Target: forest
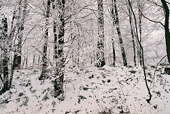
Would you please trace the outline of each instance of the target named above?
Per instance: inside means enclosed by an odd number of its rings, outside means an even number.
[[[0,114],[170,114],[170,60],[170,43],[169,20],[169,14],[170,0],[78,0],[1,0],[0,3]]]

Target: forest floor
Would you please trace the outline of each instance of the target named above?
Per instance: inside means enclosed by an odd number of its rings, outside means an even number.
[[[8,91],[0,96],[0,114],[170,114],[170,75],[163,73],[163,67],[159,66],[156,70],[155,76],[154,77],[155,66],[149,66],[146,68],[147,74],[147,78],[152,95],[152,99],[150,103],[147,103],[146,99],[149,98],[147,90],[145,84],[144,79],[143,72],[141,67],[126,67],[120,66],[114,67],[104,66],[103,68],[99,68],[91,67],[83,69],[67,69],[66,71],[64,85],[64,101],[53,97],[53,84],[50,78],[43,81],[37,80],[40,75],[40,70],[36,69],[26,69],[15,71],[12,88]]]

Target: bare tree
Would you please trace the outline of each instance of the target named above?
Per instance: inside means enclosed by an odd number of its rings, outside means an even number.
[[[141,11],[143,10],[143,2],[142,4],[141,0],[139,0],[137,1],[138,11],[138,29],[139,27],[138,31],[135,32],[138,32],[138,37],[141,44],[142,41],[142,16],[140,12]],[[137,45],[137,53],[139,60],[140,65],[142,65],[142,58],[141,49],[139,45]]]
[[[164,12],[165,21],[164,24],[162,22],[153,20],[145,16],[142,12],[143,11],[140,11],[141,15],[145,18],[151,22],[156,23],[158,23],[164,27],[165,35],[166,47],[166,51],[169,64],[170,62],[170,41],[169,37],[170,39],[169,25],[169,8],[167,4],[168,4],[170,3],[165,0],[161,0],[162,6],[154,2],[150,1],[148,1],[156,5],[157,6],[158,6],[162,8],[163,8]]]
[[[44,21],[46,22],[45,25],[45,32],[43,37],[44,37],[43,54],[42,52],[43,56],[42,54],[42,63],[43,61],[42,66],[42,70],[41,74],[39,78],[39,80],[43,80],[48,77],[46,73],[48,71],[46,71],[48,59],[47,61],[47,52],[48,38],[48,33],[49,35],[48,30],[49,21],[50,7],[51,1],[49,0],[47,0],[47,3],[45,16],[46,20]]]
[[[97,55],[96,53],[97,57],[95,58],[97,58],[97,62],[96,66],[99,67],[103,67],[105,65],[104,50],[104,23],[103,8],[103,0],[97,0],[98,4],[98,34],[99,40],[98,38],[97,46],[98,50],[97,51]]]
[[[164,28],[165,32],[166,46],[166,50],[169,64],[170,62],[170,38],[169,25],[169,9],[165,0],[161,0],[163,8],[164,8],[165,16],[165,23]]]
[[[9,41],[7,33],[8,31],[8,27],[7,18],[5,17],[3,17],[1,23],[2,24],[0,28],[0,38],[2,46],[2,58],[1,62],[2,72],[1,70],[2,75],[0,75],[1,79],[2,83],[3,81],[3,87],[1,91],[0,89],[0,94],[4,93],[5,92],[10,89],[9,84],[10,80],[9,82],[9,71],[8,67],[9,59],[9,44],[7,43],[9,43],[8,39]]]
[[[138,36],[137,37],[136,38],[137,42],[139,45],[141,50],[142,64],[143,69],[144,77],[145,84],[148,91],[149,97],[150,98],[146,99],[146,100],[149,104],[152,98],[152,95],[150,89],[148,85],[147,77],[145,65],[145,63],[144,59],[145,61],[144,56],[144,50],[142,45]],[[137,25],[137,21],[136,16],[132,7],[132,5],[130,1],[131,0],[128,0],[128,2],[131,12],[132,10],[132,16],[133,14],[135,24],[136,34],[138,35],[138,31],[137,33],[138,30],[137,27],[138,29]]]
[[[116,62],[116,56],[115,47],[114,38],[112,36],[112,45],[113,57],[113,61],[112,65],[115,66]],[[114,28],[115,24],[115,18],[114,5],[114,1],[112,0],[111,7],[111,16],[113,21],[114,22],[112,23]]]
[[[55,81],[54,87],[55,93],[55,97],[59,97],[58,96],[63,94],[64,92],[63,88],[64,78],[64,72],[65,64],[64,49],[63,51],[64,46],[64,42],[65,28],[64,30],[65,25],[65,21],[64,17],[65,13],[65,0],[56,0],[56,3],[58,7],[58,11],[57,9],[59,16],[59,20],[58,25],[59,23],[57,39],[55,43],[57,43],[57,47],[53,49],[56,49],[54,54],[55,64],[55,74],[54,74],[56,78]]]
[[[119,19],[118,11],[117,6],[117,0],[112,0],[112,9],[113,7],[112,12],[112,16],[114,20],[114,24],[115,23],[118,36],[121,50],[122,58],[123,58],[123,62],[124,66],[127,66],[127,60],[125,51],[122,37],[120,28]]]
[[[0,37],[1,41],[0,45],[1,51],[0,56],[1,54],[1,58],[0,62],[2,63],[0,66],[1,67],[0,74],[0,79],[2,83],[3,81],[3,87],[1,91],[0,89],[0,94],[4,93],[5,92],[11,88],[13,77],[14,72],[15,68],[20,66],[17,61],[17,66],[16,66],[16,62],[18,58],[19,55],[20,57],[19,61],[21,61],[21,53],[18,55],[17,53],[21,52],[22,49],[22,41],[24,26],[25,19],[26,13],[27,4],[27,0],[24,0],[24,4],[23,7],[24,9],[21,8],[21,1],[19,1],[19,4],[17,4],[20,8],[17,9],[13,11],[12,20],[10,21],[9,19],[7,22],[7,19],[4,14],[4,16],[2,19],[2,21],[0,27]],[[17,46],[16,43],[16,39],[17,41]],[[11,26],[8,26],[9,25]]]
[[[18,5],[19,5],[18,9],[18,13],[15,18],[17,19],[16,26],[16,31],[17,43],[16,47],[17,45],[16,50],[14,55],[15,57],[15,66],[16,68],[20,68],[21,66],[21,59],[22,51],[23,35],[24,25],[27,12],[27,0],[20,0]]]
[[[135,32],[133,24],[133,21],[132,12],[129,6],[130,5],[127,5],[128,9],[128,14],[129,18],[130,28],[132,39],[132,43],[133,47],[132,45],[133,49],[133,54],[134,64],[136,67],[137,62],[136,58],[137,60],[136,53],[136,49],[135,36]]]

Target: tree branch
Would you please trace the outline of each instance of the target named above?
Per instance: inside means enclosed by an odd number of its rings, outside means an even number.
[[[153,4],[162,8],[163,8],[162,5],[157,4],[157,3],[150,0],[146,0]]]
[[[150,21],[154,23],[158,23],[162,25],[164,27],[165,27],[164,24],[159,21],[156,21],[149,18],[144,15],[141,11],[140,9],[139,11],[143,17]]]

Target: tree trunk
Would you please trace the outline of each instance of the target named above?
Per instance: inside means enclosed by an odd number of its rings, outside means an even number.
[[[55,78],[56,76],[54,87],[55,94],[54,97],[57,97],[62,94],[62,96],[64,92],[63,88],[64,76],[64,72],[65,64],[64,66],[65,61],[63,47],[64,49],[64,41],[65,29],[64,31],[65,23],[64,17],[65,7],[65,0],[57,0],[57,3],[59,8],[58,10],[60,23],[59,21],[59,28],[58,39],[56,43],[57,43],[57,52],[56,50],[57,54],[56,52],[57,55],[55,55],[56,66],[55,71]],[[64,99],[59,99],[62,100]]]
[[[132,43],[133,47],[132,45],[133,49],[133,53],[134,65],[136,66],[137,65],[136,60],[136,46],[135,41],[135,37],[134,33],[135,35],[134,30],[135,32],[133,25],[132,17],[132,13],[128,5],[129,20],[130,25],[130,29],[132,37]]]
[[[112,65],[115,66],[116,62],[116,57],[115,48],[114,39],[112,39],[112,45],[113,57],[113,61]]]
[[[97,60],[97,62],[96,66],[99,67],[103,67],[105,65],[104,50],[104,23],[103,8],[103,0],[97,0],[98,4],[98,36],[99,38],[97,44],[97,48],[98,48],[96,56]]]
[[[22,8],[22,0],[20,0],[19,3],[19,10],[18,8],[19,11],[17,21],[17,30],[18,40],[17,49],[14,56],[15,56],[16,60],[15,58],[15,66],[16,68],[20,68],[21,66],[21,61],[22,57],[21,59],[22,51],[22,46],[23,34],[25,19],[26,15],[27,11],[26,13],[27,5],[27,0],[24,0],[23,5],[23,11]]]
[[[0,40],[2,40],[2,50],[3,48],[2,53],[2,64],[1,68],[2,66],[2,70],[3,80],[2,78],[3,82],[3,86],[1,91],[0,89],[0,94],[4,93],[5,92],[10,89],[9,82],[9,71],[8,67],[9,57],[9,50],[8,52],[9,48],[9,41],[7,33],[8,29],[7,18],[5,17],[3,17],[1,23],[2,23],[2,27],[0,27],[1,28],[0,33],[1,33],[0,36]]]
[[[45,27],[44,42],[43,50],[42,63],[43,61],[42,66],[42,70],[41,74],[39,78],[39,80],[43,80],[48,77],[46,71],[48,59],[47,61],[47,52],[48,38],[48,29],[49,21],[50,7],[51,1],[49,0],[47,0],[47,7],[45,16],[46,20]]]
[[[57,23],[55,19],[54,18],[53,27],[54,41],[54,58],[57,59],[58,58],[57,49],[57,44],[58,46],[57,39],[58,41],[57,34]]]
[[[127,60],[125,51],[122,37],[120,27],[118,13],[116,0],[114,0],[114,15],[115,13],[114,17],[115,16],[114,18],[117,32],[119,39],[120,46],[122,55],[123,61],[124,66],[127,66]]]
[[[144,79],[145,83],[149,96],[149,98],[145,100],[149,103],[150,103],[151,99],[152,99],[152,95],[150,89],[148,85],[147,78],[146,70],[145,66],[145,62],[144,59],[145,61],[144,56],[144,50],[142,45],[138,36],[137,22],[136,16],[133,10],[130,0],[128,0],[128,2],[130,9],[132,12],[134,18],[136,31],[136,38],[141,50],[142,64],[143,71],[144,75]]]
[[[112,38],[112,45],[113,57],[113,61],[112,65],[115,66],[116,62],[116,54],[115,49],[114,38]],[[113,22],[113,28],[115,25],[115,18],[114,5],[114,1],[112,0],[111,14]]]
[[[161,0],[164,10],[165,14],[165,27],[164,25],[165,29],[164,27],[165,33],[166,45],[166,49],[168,61],[170,64],[170,38],[169,25],[169,9],[165,0]]]
[[[138,14],[139,18],[138,16],[139,22],[138,23],[139,33],[139,37],[138,35],[140,43],[142,42],[142,38],[141,40],[142,36],[142,16],[140,12],[141,10],[142,12],[142,3],[141,5],[140,0],[138,0]],[[142,55],[140,46],[138,46],[137,55],[138,53],[139,61],[140,65],[142,65]]]

